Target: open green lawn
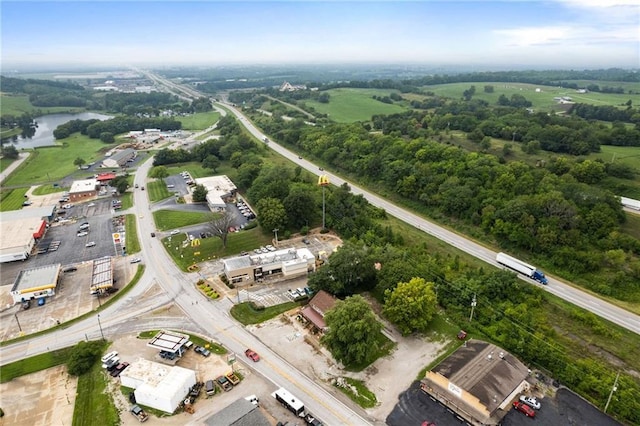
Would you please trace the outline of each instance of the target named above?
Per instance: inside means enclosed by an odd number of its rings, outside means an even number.
[[[533,110],[554,111],[564,110],[553,98],[559,96],[569,96],[577,103],[584,103],[596,105],[605,105],[620,106],[631,99],[634,105],[640,104],[640,95],[620,94],[607,94],[594,92],[582,94],[578,93],[574,90],[551,86],[545,86],[522,83],[478,82],[471,82],[467,83],[454,83],[421,87],[425,92],[430,91],[437,95],[455,99],[461,99],[464,91],[473,86],[477,89],[473,98],[487,101],[491,105],[497,105],[498,98],[503,94],[508,98],[515,94],[520,94],[532,103]],[[493,93],[485,93],[483,88],[488,85],[495,87]],[[411,95],[403,95],[406,99],[422,98],[421,96]],[[537,93],[536,89],[541,89]]]
[[[202,167],[201,163],[193,162],[188,163],[183,163],[168,165],[166,167],[170,175],[178,174],[182,172],[182,171],[186,171],[190,173],[192,177],[197,178],[215,175],[210,170]],[[220,174],[219,172],[215,174]]]
[[[61,192],[67,191],[71,188],[67,187],[54,186],[51,184],[46,184],[44,185],[38,186],[38,187],[34,189],[33,194],[36,195],[44,195]]]
[[[136,220],[135,215],[131,214],[127,214],[125,217],[125,229],[126,249],[128,254],[132,254],[140,252],[140,243],[138,239],[137,230],[137,224]]]
[[[78,378],[78,385],[72,423],[73,426],[92,426],[97,424],[115,426],[120,424],[120,420],[119,413],[113,401],[112,397],[107,391],[107,382],[108,378],[98,361],[87,374],[83,375]]]
[[[329,115],[329,119],[337,122],[346,123],[358,121],[367,121],[371,119],[372,115],[381,114],[391,114],[403,112],[406,108],[400,105],[383,103],[372,98],[373,95],[383,97],[388,95],[396,90],[374,89],[362,89],[341,88],[329,90],[330,98],[329,103],[322,103],[314,101],[305,100],[305,104],[312,106],[317,112]]]
[[[299,303],[293,302],[288,302],[283,304],[262,308],[257,308],[256,305],[251,302],[245,302],[235,305],[231,308],[230,312],[233,318],[244,325],[257,324],[271,319],[300,305]]]
[[[15,378],[25,375],[44,370],[58,365],[65,364],[73,348],[69,347],[49,352],[40,354],[11,363],[2,366],[0,370],[0,383],[5,383]]]
[[[600,158],[606,162],[619,162],[630,166],[637,170],[635,171],[640,174],[640,147],[615,146],[601,145],[601,152],[592,154],[591,153],[590,157]]]
[[[29,102],[28,95],[16,95],[2,94],[0,97],[0,113],[3,115],[21,115],[26,112],[33,113],[38,113],[45,114],[65,112],[78,112],[85,111],[85,108],[61,107],[38,107],[34,106]]]
[[[29,188],[27,186],[23,188],[11,189],[3,189],[1,193],[0,206],[0,211],[5,211],[18,210],[22,208],[22,204],[25,200],[24,196]]]
[[[0,157],[0,170],[4,170],[8,167],[15,161],[18,159],[14,159],[2,157],[1,159]]]
[[[106,144],[96,139],[91,139],[76,132],[68,138],[64,139],[60,145],[37,148],[33,150],[29,156],[7,179],[3,184],[7,186],[32,185],[37,183],[54,182],[73,173],[87,171],[79,171],[73,162],[79,156],[89,163],[102,158],[102,153],[107,151],[115,145]]]
[[[208,212],[193,212],[178,210],[160,210],[153,212],[153,214],[157,229],[162,230],[162,231],[203,223],[208,221],[215,217],[215,214]]]
[[[160,180],[156,180],[148,182],[146,188],[149,199],[152,202],[160,201],[169,197],[172,195],[166,186],[166,184],[163,180],[159,179]]]
[[[272,233],[266,234],[262,232],[260,228],[255,228],[228,235],[226,249],[223,248],[221,239],[216,237],[205,238],[200,240],[200,246],[192,247],[189,243],[184,244],[187,236],[183,233],[163,239],[163,244],[174,261],[182,270],[186,271],[188,266],[203,261],[210,260],[221,257],[226,257],[239,254],[243,251],[250,251],[263,245],[270,244],[272,239]]]
[[[176,117],[176,119],[182,123],[182,128],[185,130],[193,130],[197,131],[206,129],[214,124],[218,121],[220,117],[219,113],[215,111],[199,113],[184,117]]]

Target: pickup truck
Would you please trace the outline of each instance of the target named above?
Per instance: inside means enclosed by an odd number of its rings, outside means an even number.
[[[147,413],[139,406],[137,405],[132,406],[131,411],[132,415],[137,418],[139,422],[143,422],[147,421],[149,417]]]
[[[226,376],[225,376],[231,383],[234,386],[238,385],[240,382],[240,380],[237,375],[233,372],[226,374]]]
[[[216,380],[217,383],[225,392],[233,389],[233,386],[229,380],[224,376],[219,376]]]

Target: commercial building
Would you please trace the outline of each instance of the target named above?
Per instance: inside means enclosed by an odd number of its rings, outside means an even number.
[[[113,287],[113,259],[110,257],[103,257],[93,261],[91,284],[90,285],[90,293],[95,294],[107,292]]]
[[[96,179],[101,186],[105,186],[109,184],[112,180],[116,178],[116,174],[107,172],[108,173],[100,173],[96,175],[95,176]]]
[[[223,260],[225,277],[232,283],[239,283],[260,282],[265,279],[278,278],[288,278],[306,275],[307,273],[315,271],[315,258],[311,251],[306,248],[297,249],[291,248],[261,254],[242,256],[225,259]]]
[[[38,298],[53,296],[58,283],[61,264],[54,264],[20,271],[11,290],[11,293],[14,303],[20,303],[24,301],[31,300]]]
[[[220,426],[224,425],[235,426],[269,426],[272,424],[262,413],[258,406],[250,402],[243,398],[235,401],[220,411],[212,415],[205,420],[204,424],[208,426]]]
[[[135,401],[139,404],[169,413],[173,413],[188,394],[190,389],[196,382],[196,371],[176,366],[168,366],[140,358],[129,366],[120,376],[122,385],[134,389]]]
[[[78,180],[73,182],[69,191],[69,198],[71,202],[83,201],[87,199],[92,198],[97,196],[99,184],[97,178],[90,178],[92,179]]]
[[[38,240],[44,236],[47,228],[47,223],[51,221],[55,212],[56,206],[48,206],[44,207],[31,207],[24,209],[14,211],[4,212],[0,214],[0,263],[25,260],[29,257]]]
[[[300,311],[301,315],[311,323],[315,332],[325,333],[327,327],[324,318],[326,312],[334,307],[337,301],[337,298],[324,290],[321,290],[317,293],[316,293],[306,306]]]
[[[473,425],[498,425],[518,394],[528,389],[530,384],[525,380],[529,374],[528,368],[516,358],[502,349],[490,343],[471,339],[429,372],[421,382],[421,389]]]
[[[173,353],[179,352],[181,356],[185,343],[189,342],[189,336],[181,333],[165,331],[166,330],[161,330],[150,340],[147,346],[163,351]]]
[[[102,162],[102,168],[113,168],[125,166],[128,160],[135,158],[136,154],[135,150],[131,148],[127,148],[113,153],[107,158]]]
[[[235,196],[237,188],[233,182],[225,175],[194,179],[196,184],[204,186],[208,190],[206,198],[209,208],[213,211],[225,211],[227,201]]]

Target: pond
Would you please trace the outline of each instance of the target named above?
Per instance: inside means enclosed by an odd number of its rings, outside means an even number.
[[[34,118],[37,125],[35,133],[31,138],[24,138],[20,135],[15,143],[10,141],[17,149],[38,147],[55,145],[55,139],[52,132],[60,125],[72,120],[78,119],[82,120],[97,119],[102,121],[113,117],[112,116],[89,112],[73,113],[52,114]]]

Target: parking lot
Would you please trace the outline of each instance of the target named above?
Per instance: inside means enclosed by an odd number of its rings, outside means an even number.
[[[517,426],[534,422],[539,426],[573,425],[578,426],[621,426],[618,422],[603,413],[574,393],[565,388],[561,388],[540,400],[542,406],[540,410],[536,410],[536,415],[534,420],[528,418],[523,414],[513,409],[509,410],[501,424],[505,426]],[[387,418],[386,423],[390,426],[420,426],[424,421],[432,422],[440,426],[458,426],[466,423],[445,407],[432,399],[420,389],[419,382],[414,382],[411,387],[400,395],[399,401],[392,412]]]

